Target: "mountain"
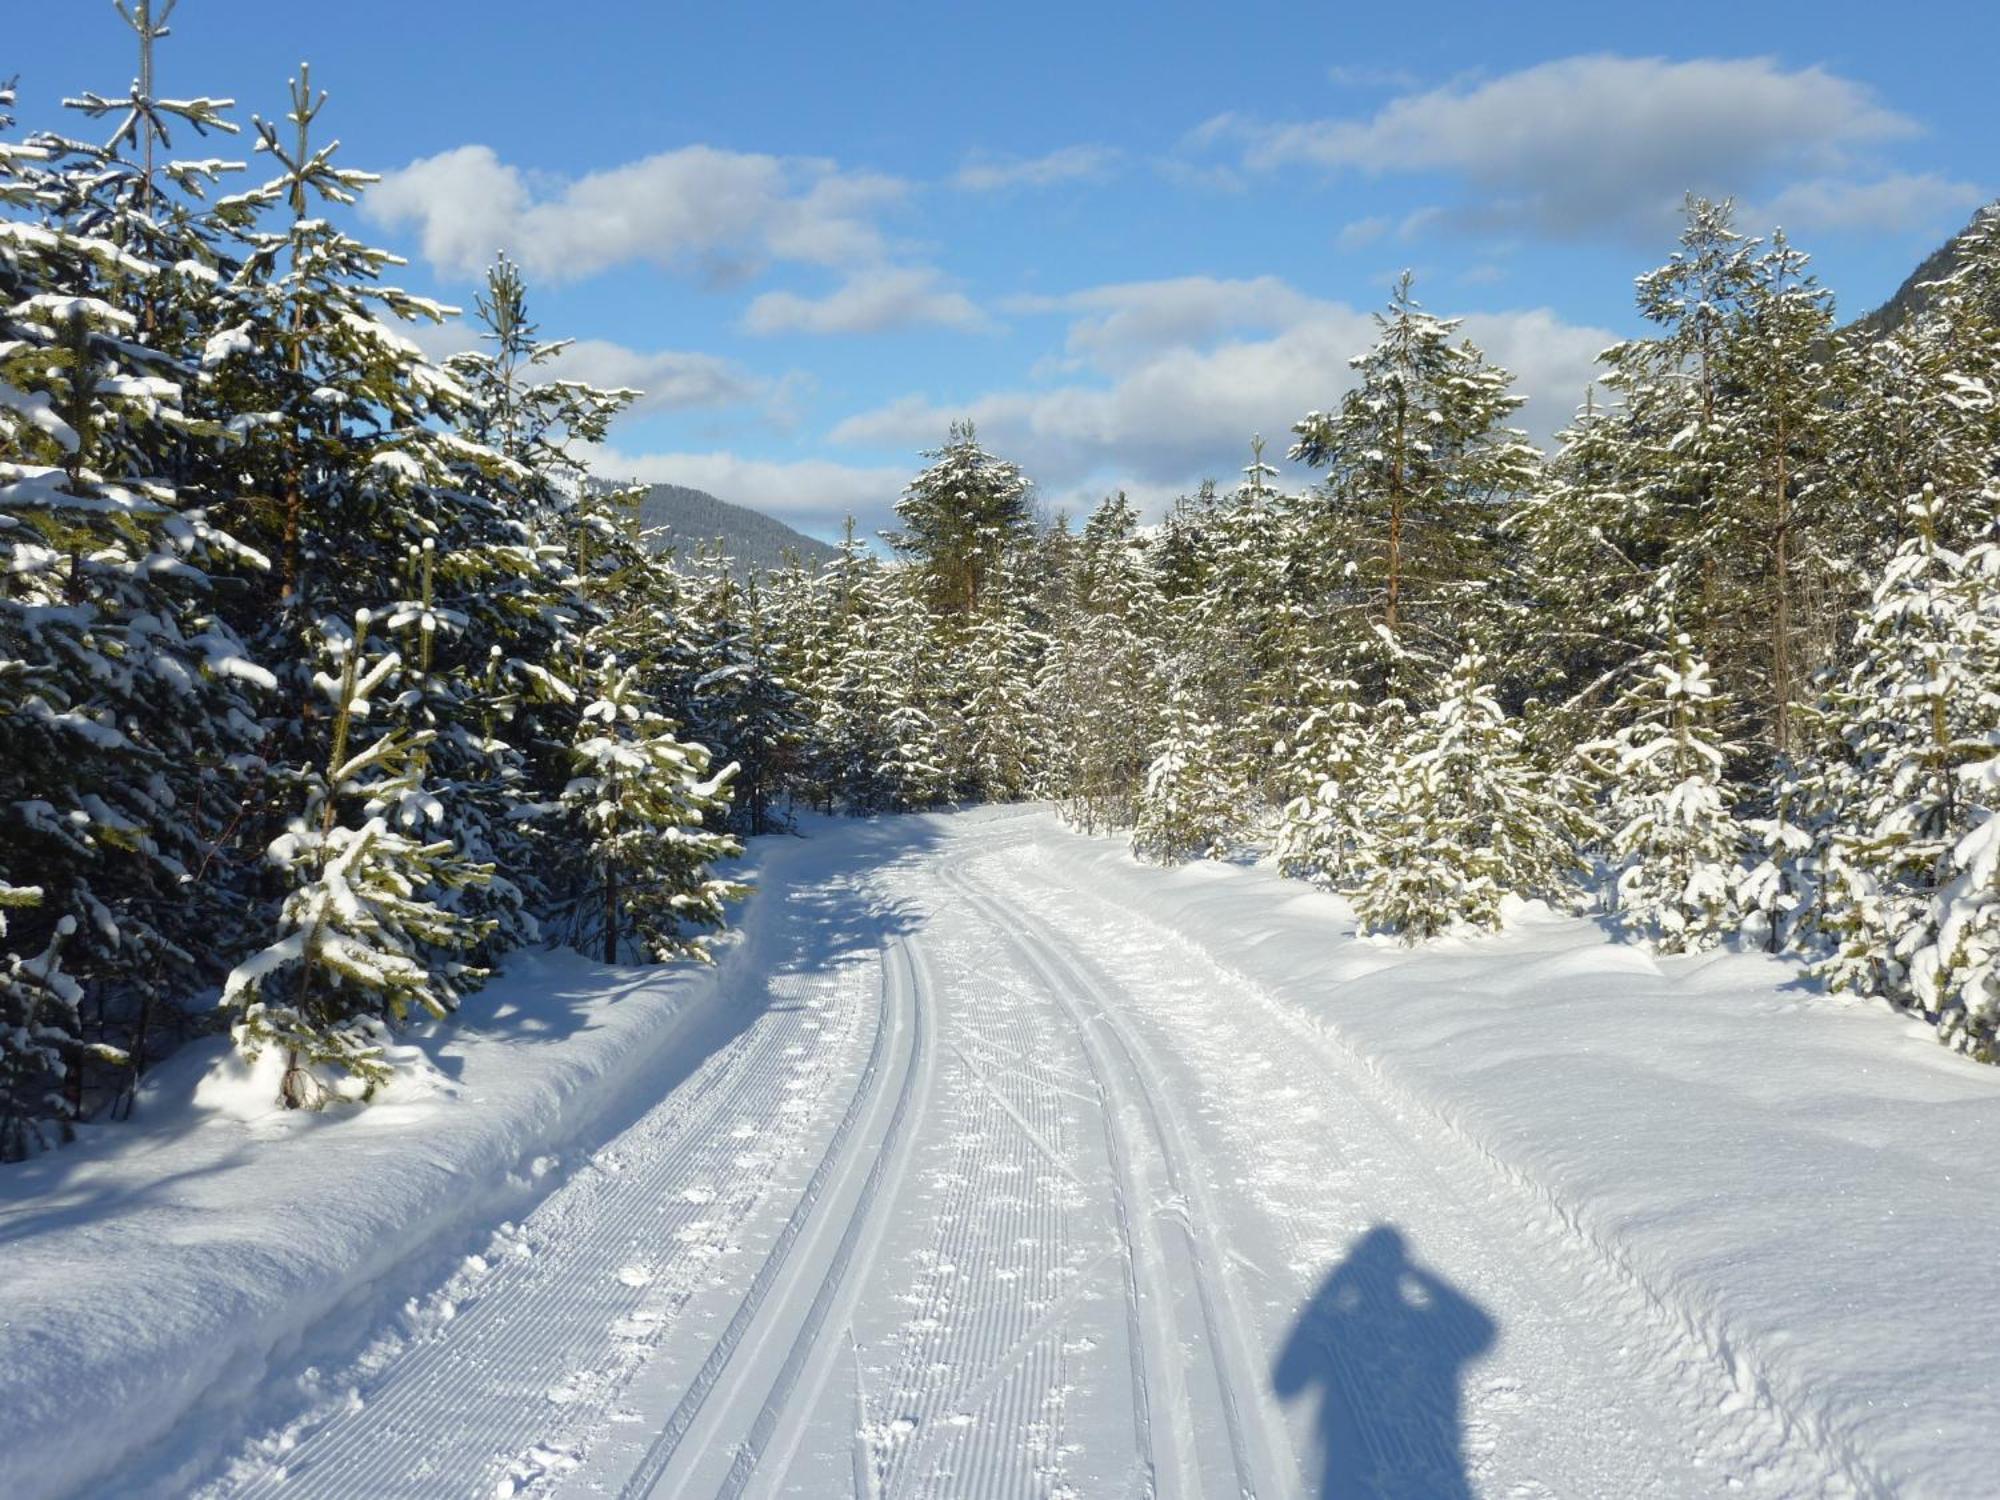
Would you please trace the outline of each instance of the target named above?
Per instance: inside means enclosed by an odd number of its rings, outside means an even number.
[[[1972,228],[1985,214],[2000,212],[2000,201],[1979,210],[1969,225],[1928,256],[1883,305],[1856,321],[1852,327],[1871,338],[1882,338],[1894,332],[1927,309],[1931,295],[1927,286],[1947,277],[1958,267],[1961,243]]]
[[[699,546],[720,540],[724,551],[736,562],[738,572],[755,572],[781,567],[791,553],[811,567],[837,555],[836,547],[805,535],[760,511],[724,501],[702,490],[671,484],[649,485],[639,510],[643,527],[661,532],[656,540],[662,548],[672,547],[681,556],[691,555]]]

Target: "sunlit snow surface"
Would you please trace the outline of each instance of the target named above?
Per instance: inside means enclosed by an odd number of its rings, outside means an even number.
[[[2000,1450],[2000,1317],[1980,1288],[1978,1247],[2000,1242],[2000,1075],[1944,1053],[1912,1024],[1816,994],[1790,965],[1747,954],[1656,961],[1585,922],[1524,908],[1503,935],[1412,950],[1356,938],[1344,904],[1257,869],[1153,870],[1030,809],[809,826],[810,840],[763,840],[760,893],[718,971],[613,971],[566,956],[528,955],[468,1005],[467,1024],[413,1037],[403,1081],[368,1110],[306,1118],[269,1109],[274,1081],[196,1048],[157,1073],[138,1120],[0,1177],[0,1494],[51,1495],[1661,1496],[1986,1493]]]

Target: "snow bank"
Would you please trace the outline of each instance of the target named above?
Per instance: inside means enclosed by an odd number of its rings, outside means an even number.
[[[553,1189],[577,1159],[714,1045],[740,974],[756,971],[759,911],[813,846],[761,839],[748,877],[764,885],[715,968],[613,969],[564,953],[523,952],[462,1008],[462,1022],[412,1031],[403,1074],[382,1100],[364,1109],[303,1115],[275,1109],[276,1076],[235,1062],[220,1039],[183,1050],[147,1080],[134,1124],[97,1128],[76,1146],[0,1172],[0,1495],[27,1500],[86,1492],[166,1437],[192,1461],[206,1412],[233,1431],[239,1409],[314,1327],[333,1317],[364,1329],[457,1262],[487,1232]]]
[[[1206,864],[1165,871],[1139,865],[1117,844],[1054,831],[1004,856],[1029,879],[1044,861],[1057,879],[1170,928],[1247,984],[1242,1003],[1282,1007],[1361,1065],[1402,1108],[1423,1111],[1472,1148],[1678,1332],[1687,1357],[1720,1361],[1742,1399],[1762,1404],[1868,1493],[1948,1497],[1992,1493],[2000,1430],[2000,1312],[1988,1290],[1984,1259],[2000,1240],[2000,1073],[1941,1050],[1929,1028],[1881,1008],[1824,995],[1791,963],[1745,952],[1663,960],[1608,938],[1596,924],[1526,907],[1503,934],[1410,950],[1356,937],[1348,906],[1267,871]]]

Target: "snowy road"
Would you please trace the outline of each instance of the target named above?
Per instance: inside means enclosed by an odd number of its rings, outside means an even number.
[[[888,849],[773,894],[759,987],[716,1012],[665,1094],[400,1321],[403,1329],[323,1386],[346,1394],[246,1440],[202,1492],[214,1496],[1313,1496],[1492,1497],[1851,1493],[1854,1477],[1696,1340],[1644,1282],[1592,1248],[1543,1198],[1407,1100],[1366,1061],[1111,889],[1095,884],[1046,814],[1001,811],[909,821]]]

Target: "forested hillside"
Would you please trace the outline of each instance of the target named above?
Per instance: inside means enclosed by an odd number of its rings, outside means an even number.
[[[671,547],[685,560],[706,546],[718,549],[735,564],[740,577],[779,566],[794,556],[809,564],[827,561],[836,549],[758,511],[719,499],[704,491],[674,484],[646,485],[638,507],[639,518],[655,545]]]
[[[1288,451],[1319,477],[1287,491],[1251,433],[1241,483],[1184,497],[1155,525],[1118,494],[1079,518],[1038,523],[1029,475],[955,426],[907,486],[884,555],[862,540],[745,580],[711,555],[662,560],[643,541],[643,497],[582,478],[624,396],[553,378],[520,271],[497,263],[473,311],[479,351],[430,360],[395,325],[455,315],[393,286],[394,259],[343,228],[372,179],[337,156],[332,104],[302,70],[274,115],[148,92],[155,30],[138,9],[139,86],[75,101],[81,118],[0,138],[0,983],[0,1158],[55,1144],[79,1118],[117,1116],[146,1066],[187,1034],[227,1028],[245,1053],[282,1055],[284,1100],[305,1107],[369,1095],[406,1016],[442,1013],[522,943],[564,941],[611,960],[701,957],[737,889],[713,864],[802,805],[861,814],[1032,796],[1162,862],[1270,849],[1287,873],[1349,895],[1368,929],[1409,940],[1498,926],[1517,898],[1604,906],[1629,938],[1674,953],[1738,940],[1800,955],[1825,982],[1926,1018],[1951,1047],[1993,1062],[2000,1009],[2000,211],[1982,214],[1919,311],[1881,338],[1845,332],[1800,248],[1736,223],[1728,204],[1689,201],[1683,235],[1636,284],[1646,332],[1604,351],[1599,380],[1549,453],[1512,427],[1514,381],[1403,280],[1353,364],[1300,391]]]

